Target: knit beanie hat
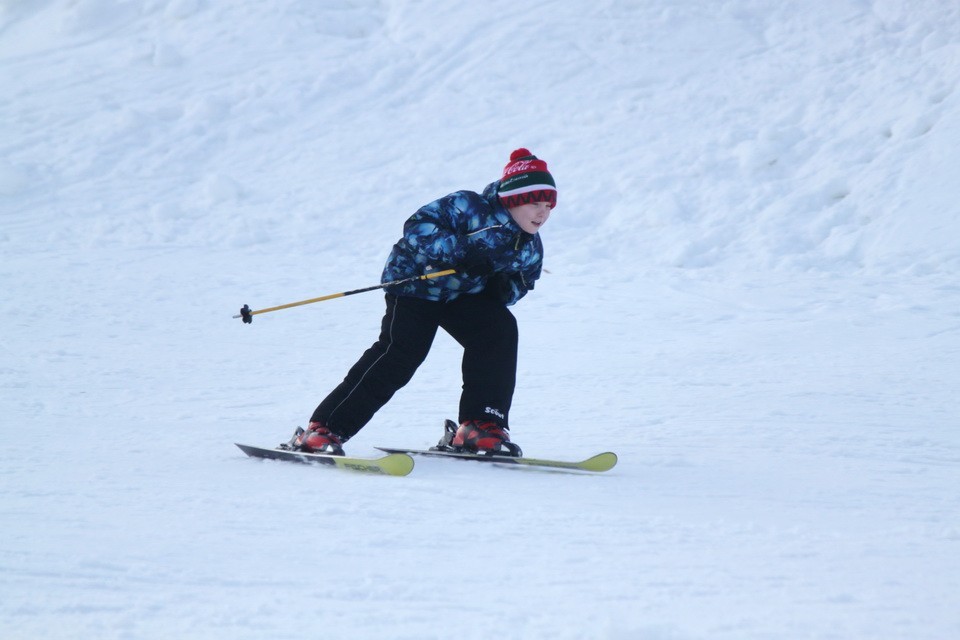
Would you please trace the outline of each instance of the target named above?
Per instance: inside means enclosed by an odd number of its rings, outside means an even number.
[[[499,197],[504,207],[509,208],[521,205],[544,201],[549,203],[552,208],[556,206],[557,198],[557,192],[555,182],[552,176],[548,171],[546,162],[537,158],[527,148],[519,148],[511,153],[509,163],[505,166],[498,190]]]

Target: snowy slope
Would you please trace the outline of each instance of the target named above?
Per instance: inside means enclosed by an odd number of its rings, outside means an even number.
[[[960,350],[960,217],[955,167],[960,165],[960,6],[948,0],[651,2],[467,3],[347,0],[220,3],[203,0],[9,0],[0,4],[0,632],[2,638],[347,638],[943,638],[960,636],[960,402],[957,397]],[[372,293],[257,317],[252,327],[230,318],[244,302],[258,308],[374,284],[404,219],[420,205],[457,188],[482,189],[521,144],[547,160],[560,188],[559,205],[543,233],[549,273],[515,310],[521,325],[520,383],[511,420],[514,438],[528,454],[572,458],[612,448],[622,461],[611,473],[590,477],[420,460],[410,477],[385,479],[245,459],[233,441],[271,445],[287,438],[376,336],[383,297]],[[349,444],[351,454],[370,455],[376,445],[431,445],[457,407],[460,352],[442,335],[416,378]]]

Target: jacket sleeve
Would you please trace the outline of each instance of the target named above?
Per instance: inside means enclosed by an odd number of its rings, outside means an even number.
[[[508,281],[510,288],[508,295],[504,296],[505,302],[508,306],[513,305],[527,294],[530,290],[534,289],[535,283],[541,274],[541,268],[542,262],[538,261],[535,266],[529,268],[515,274],[511,274]]]
[[[513,305],[533,289],[542,272],[542,265],[543,249],[539,237],[535,236],[532,240],[531,250],[524,264],[519,271],[507,273],[499,273],[492,277],[488,283],[487,292],[508,306]]]

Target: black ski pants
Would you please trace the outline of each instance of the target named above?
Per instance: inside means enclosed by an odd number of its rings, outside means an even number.
[[[449,302],[439,302],[388,294],[379,338],[361,357],[338,386],[322,401],[310,420],[320,422],[345,439],[354,436],[399,389],[408,383],[429,352],[438,328],[442,328],[463,347],[462,371],[463,383],[458,420],[488,419],[508,428],[508,418],[516,381],[518,333],[515,317],[502,302],[486,295],[463,295]]]

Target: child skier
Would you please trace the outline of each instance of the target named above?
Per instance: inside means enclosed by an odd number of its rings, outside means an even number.
[[[386,288],[386,309],[378,339],[359,359],[339,385],[316,407],[307,429],[292,445],[303,451],[343,455],[343,443],[356,434],[395,393],[408,382],[427,356],[439,326],[464,348],[462,363],[463,386],[459,409],[459,429],[446,435],[440,444],[457,451],[520,456],[520,448],[510,441],[508,418],[516,381],[518,334],[516,320],[508,308],[532,289],[541,272],[543,249],[538,231],[547,221],[558,197],[555,182],[543,161],[524,148],[513,151],[500,179],[488,185],[481,194],[461,190],[425,205],[406,221],[402,238],[394,245],[381,278],[386,283],[453,267],[458,273]]]

